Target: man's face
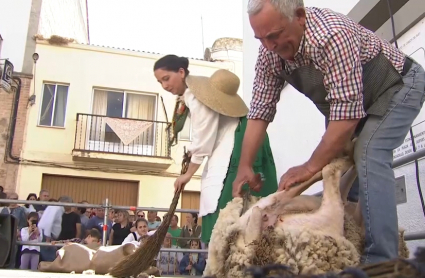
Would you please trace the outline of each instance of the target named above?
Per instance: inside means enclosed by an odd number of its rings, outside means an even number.
[[[48,201],[49,199],[49,192],[42,192],[39,197],[40,199],[40,201]]]
[[[157,212],[153,211],[149,211],[148,214],[148,219],[150,222],[154,222],[157,215]]]
[[[173,227],[177,226],[178,222],[177,218],[174,216],[173,216],[170,223],[170,226]]]
[[[103,218],[105,214],[104,209],[102,208],[97,208],[96,212],[96,216],[100,218]]]
[[[265,2],[264,6],[260,12],[254,15],[250,15],[249,18],[251,26],[254,32],[255,37],[260,40],[263,46],[268,50],[277,54],[286,60],[292,60],[298,50],[304,32],[304,28],[306,20],[305,14],[305,10],[302,8],[297,9],[291,20],[288,17],[284,16],[272,6],[269,2]]]

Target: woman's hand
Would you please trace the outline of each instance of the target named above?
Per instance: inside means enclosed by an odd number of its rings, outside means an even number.
[[[186,268],[186,270],[191,270],[192,269],[192,265],[188,265]]]
[[[179,176],[176,180],[174,184],[175,190],[175,194],[178,191],[183,191],[184,188],[186,184],[190,181],[191,178],[192,177],[186,174],[182,174],[184,175]]]

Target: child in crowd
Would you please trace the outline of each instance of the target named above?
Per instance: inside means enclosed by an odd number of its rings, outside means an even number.
[[[67,240],[53,241],[51,242],[53,246],[54,245],[58,243],[66,243],[64,244],[77,243],[86,245],[99,246],[100,246],[101,240],[101,236],[100,232],[96,229],[95,230],[94,228],[90,230],[89,233],[85,239],[75,238]]]
[[[27,241],[36,243],[38,242],[42,242],[42,231],[37,227],[39,218],[38,212],[30,212],[27,217],[28,227],[21,228],[21,237],[22,241]],[[37,270],[39,262],[40,256],[40,246],[26,245],[22,246],[21,259],[20,269],[26,269]]]
[[[168,252],[160,251],[157,258],[157,267],[160,271],[162,276],[174,275],[178,274],[178,269],[179,263],[183,256],[184,255],[180,252]],[[167,233],[161,248],[178,248],[176,245],[172,246],[172,235],[169,233]]]
[[[138,218],[135,223],[136,231],[129,234],[128,235],[123,241],[122,244],[123,245],[127,243],[134,242],[134,241],[138,242],[141,237],[147,235],[148,235],[148,222],[146,219],[142,218]]]
[[[191,275],[200,276],[202,275],[206,265],[206,261],[204,257],[201,253],[188,253],[190,254],[185,254],[181,260],[179,266],[180,274],[183,275]],[[200,243],[200,239],[191,239],[190,242],[190,249],[201,249]]]

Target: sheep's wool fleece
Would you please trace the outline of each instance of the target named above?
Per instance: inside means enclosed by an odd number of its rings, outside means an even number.
[[[254,265],[259,266],[273,264],[283,264],[291,267],[291,271],[296,274],[317,274],[332,271],[338,272],[349,266],[354,266],[358,264],[363,246],[363,239],[362,230],[355,223],[350,214],[345,214],[344,224],[345,236],[337,238],[329,237],[318,232],[305,230],[297,233],[284,231],[278,228],[270,228],[264,231],[259,239],[249,243],[245,243],[243,237],[243,229],[238,222],[243,205],[243,198],[235,198],[220,211],[219,216],[214,228],[209,246],[209,258],[203,277],[245,277],[245,269]],[[252,207],[260,198],[252,196],[248,205]],[[399,248],[404,251],[405,244],[401,234],[404,245]],[[294,214],[303,212],[290,212]]]

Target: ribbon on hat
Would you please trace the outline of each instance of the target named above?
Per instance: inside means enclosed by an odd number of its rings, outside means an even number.
[[[189,109],[185,104],[183,98],[179,97],[177,97],[173,116],[172,123],[172,132],[170,140],[170,145],[173,146],[177,144],[178,140],[178,134],[183,128],[185,124],[187,117],[189,113]]]

